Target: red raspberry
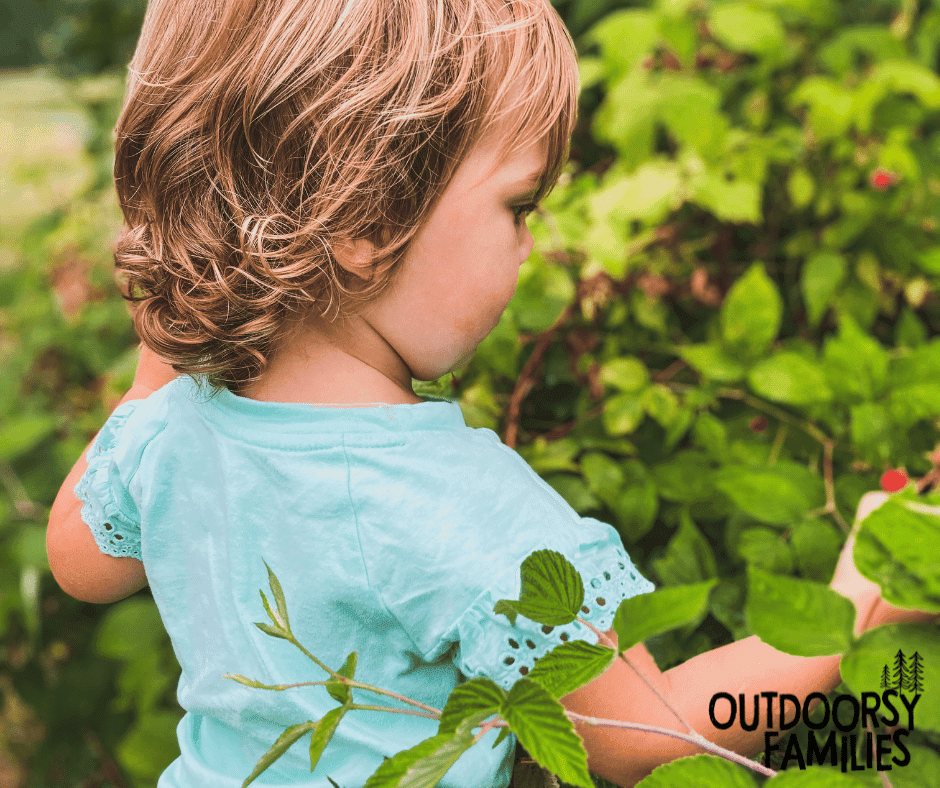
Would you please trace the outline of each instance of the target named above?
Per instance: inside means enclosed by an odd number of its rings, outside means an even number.
[[[893,186],[898,182],[899,176],[895,173],[886,170],[882,168],[877,168],[870,176],[869,180],[872,187],[880,191],[884,191]]]
[[[881,485],[884,490],[890,493],[896,492],[907,486],[908,480],[906,473],[902,470],[889,470],[882,475],[881,480]]]

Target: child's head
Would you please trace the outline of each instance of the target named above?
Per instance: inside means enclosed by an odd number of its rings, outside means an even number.
[[[498,133],[506,157],[539,141],[548,152],[534,202],[548,194],[564,165],[576,113],[578,90],[577,63],[570,36],[548,0],[150,0],[117,128],[115,181],[126,223],[114,253],[118,269],[127,277],[124,296],[136,302],[134,324],[143,341],[182,373],[206,373],[211,384],[236,390],[258,377],[295,318],[315,311],[331,319],[356,312],[386,291],[409,244],[470,152]],[[365,239],[376,252],[360,269],[337,263],[336,251],[355,239]]]

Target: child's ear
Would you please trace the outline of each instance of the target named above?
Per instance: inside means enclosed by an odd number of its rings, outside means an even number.
[[[375,254],[375,248],[370,242],[364,239],[341,239],[334,244],[334,255],[339,265],[349,272],[363,278],[368,278],[368,273]]]

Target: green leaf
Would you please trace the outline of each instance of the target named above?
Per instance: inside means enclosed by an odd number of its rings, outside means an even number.
[[[892,624],[874,628],[863,634],[842,659],[839,669],[843,680],[856,695],[864,691],[879,691],[879,679],[885,664],[892,670],[897,652],[902,651],[909,660],[916,651],[924,665],[924,689],[914,711],[914,726],[916,730],[940,733],[940,685],[935,666],[940,665],[940,629],[934,624]],[[907,728],[907,712],[899,701],[898,709],[901,716],[900,725]],[[913,695],[909,690],[905,693],[911,700]]]
[[[739,347],[753,356],[760,356],[777,336],[782,316],[782,300],[775,284],[767,275],[762,264],[756,262],[733,285],[721,307],[720,320],[724,342],[731,347]]]
[[[129,660],[142,651],[153,650],[167,637],[157,608],[153,600],[141,598],[130,598],[115,604],[106,610],[98,626],[94,646],[95,652],[101,656],[125,660]]]
[[[589,489],[603,501],[609,504],[614,501],[623,488],[625,480],[624,474],[619,465],[604,453],[589,453],[582,456],[580,463],[582,472]]]
[[[470,717],[485,713],[484,719],[498,712],[506,696],[506,692],[488,677],[477,677],[458,685],[451,693],[442,712],[439,724],[439,733],[451,733],[456,732],[460,724]]]
[[[895,426],[884,404],[867,402],[850,407],[851,421],[851,437],[853,443],[867,461],[879,464],[888,463],[896,448]]]
[[[577,640],[560,644],[539,659],[526,678],[539,682],[553,698],[560,698],[589,683],[609,668],[618,653],[613,648]]]
[[[940,510],[892,497],[866,517],[860,525],[853,556],[860,573],[881,586],[885,600],[898,606],[940,612],[940,573],[937,569],[940,564]]]
[[[793,568],[793,559],[791,549],[781,534],[773,529],[760,527],[752,527],[743,529],[737,543],[737,552],[748,564],[776,574],[790,574]]]
[[[810,325],[815,328],[825,313],[832,298],[845,278],[847,270],[847,264],[843,255],[830,251],[820,251],[808,258],[803,267],[801,277],[801,291]]]
[[[283,628],[286,632],[290,632],[290,626],[287,611],[287,607],[282,588],[277,578],[268,565],[264,562],[268,572],[271,590],[276,602],[279,619],[272,615],[265,599],[266,606],[275,623]]]
[[[850,314],[844,312],[839,314],[840,336],[827,338],[822,363],[828,385],[838,400],[851,404],[873,399],[882,395],[888,379],[888,354],[877,340],[862,331]]]
[[[611,435],[623,435],[633,433],[643,420],[645,413],[641,399],[634,393],[620,393],[609,398],[604,402],[602,418],[606,432]]]
[[[800,210],[806,207],[810,203],[815,192],[816,186],[815,182],[808,170],[802,167],[797,167],[791,171],[787,181],[787,190],[791,201],[796,209]]]
[[[729,182],[723,172],[708,169],[704,169],[692,177],[689,182],[691,200],[709,210],[716,218],[727,222],[759,224],[762,222],[761,204],[761,184],[739,178]]]
[[[772,401],[801,406],[830,400],[833,394],[827,384],[824,373],[818,365],[793,352],[779,352],[755,365],[748,374],[748,382],[751,388],[756,394]]]
[[[323,753],[333,736],[342,718],[350,706],[346,702],[343,706],[332,709],[323,716],[317,723],[312,733],[310,749],[311,772],[313,772]]]
[[[856,612],[854,606],[849,600],[822,584],[770,574],[754,567],[748,567],[749,587],[746,611],[749,625],[762,641],[783,652],[806,657],[843,654],[853,641],[853,631]]]
[[[676,786],[700,788],[755,788],[755,783],[746,768],[730,762],[718,756],[701,754],[678,759],[658,767],[647,777],[637,784],[635,788],[678,788]]]
[[[351,701],[351,688],[345,683],[335,680],[330,680],[326,682],[325,686],[331,697],[340,703],[344,704]],[[336,673],[349,679],[354,679],[357,662],[358,651],[353,651],[347,657],[342,667]]]
[[[646,468],[638,460],[628,460],[621,465],[624,478],[624,486],[611,507],[617,516],[617,530],[627,542],[635,542],[649,532],[655,522],[659,500],[655,484]]]
[[[781,51],[786,41],[786,35],[782,24],[773,12],[757,8],[746,2],[732,2],[715,7],[709,15],[709,30],[712,35],[731,50],[766,55]]]
[[[255,622],[255,626],[256,626],[268,635],[279,638],[289,640],[291,639],[291,635],[280,628],[263,623]]]
[[[730,498],[737,507],[752,517],[762,522],[783,525],[789,525],[802,519],[808,510],[824,502],[823,481],[806,468],[795,463],[782,461],[773,466],[727,466],[714,473],[714,486]]]
[[[529,555],[521,565],[521,591],[519,600],[499,600],[494,607],[494,613],[507,615],[511,623],[515,624],[516,615],[520,614],[538,623],[553,626],[568,624],[575,619],[584,601],[584,590],[582,578],[576,569],[561,553],[551,550],[538,550]]]
[[[718,576],[717,564],[711,546],[692,521],[687,512],[682,512],[680,525],[667,547],[665,555],[653,561],[654,568],[663,583],[670,586],[696,583]]]
[[[367,781],[363,788],[436,788],[441,779],[465,751],[472,746],[474,738],[469,724],[465,722],[459,726],[456,732],[448,733],[440,733],[407,750],[398,753],[392,758],[385,761]]]
[[[581,738],[575,731],[572,723],[565,714],[564,708],[540,683],[528,678],[522,678],[514,684],[502,706],[501,713],[524,748],[539,764],[567,783],[584,788],[594,788],[587,766],[587,755]]]
[[[717,343],[707,343],[703,344],[682,346],[676,348],[676,352],[692,367],[701,375],[707,379],[723,383],[734,383],[743,379],[747,371],[745,366],[736,358]]]
[[[698,622],[706,609],[710,591],[717,582],[717,578],[699,583],[665,588],[623,600],[618,608],[612,625],[618,636],[618,651],[623,652],[652,636],[684,625]]]
[[[0,461],[8,462],[26,453],[55,432],[56,426],[55,420],[52,416],[22,415],[0,428]]]
[[[703,452],[685,450],[676,452],[669,460],[653,466],[650,471],[660,495],[668,501],[689,502],[708,500],[714,496],[712,480],[713,471],[708,458]]]
[[[552,326],[575,296],[575,288],[570,276],[564,268],[546,262],[536,253],[521,265],[517,287],[507,310],[515,319],[519,330],[529,332],[541,332]]]
[[[616,387],[622,391],[631,392],[639,391],[649,383],[649,373],[643,362],[632,356],[612,359],[602,366],[599,373],[599,379],[602,384]]]
[[[888,398],[888,409],[892,418],[901,429],[908,429],[920,421],[933,421],[940,413],[940,383],[921,383],[908,386],[893,388]]]
[[[645,411],[663,427],[668,429],[676,419],[679,414],[679,401],[675,394],[667,387],[661,384],[654,384],[645,389],[640,398]]]
[[[832,524],[816,518],[810,518],[797,523],[793,528],[790,541],[798,568],[805,578],[820,582],[827,582],[832,578],[844,539]]]
[[[272,746],[260,759],[251,773],[242,784],[243,788],[251,783],[280,757],[296,742],[306,733],[316,728],[317,723],[309,721],[290,726],[283,732]]]

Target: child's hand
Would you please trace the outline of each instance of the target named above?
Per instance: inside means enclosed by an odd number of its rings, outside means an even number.
[[[888,500],[889,496],[886,492],[869,492],[862,497],[855,518],[852,531],[841,552],[830,588],[854,602],[857,598],[866,597],[873,594],[877,597],[880,593],[879,586],[861,575],[854,564],[853,553],[856,533],[862,520]]]
[[[889,494],[884,492],[869,492],[861,499],[853,525],[853,529],[840,555],[830,588],[849,599],[854,603],[858,611],[855,630],[857,634],[884,623],[911,623],[932,621],[938,618],[933,614],[897,608],[881,600],[879,586],[861,575],[854,563],[853,553],[855,538],[860,522],[890,498]]]

